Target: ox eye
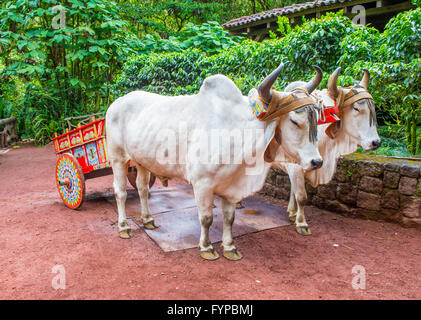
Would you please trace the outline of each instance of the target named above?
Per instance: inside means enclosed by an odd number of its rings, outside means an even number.
[[[360,112],[360,109],[359,109],[355,107],[352,108],[358,112]]]
[[[299,127],[298,123],[291,119],[290,120],[295,126]]]

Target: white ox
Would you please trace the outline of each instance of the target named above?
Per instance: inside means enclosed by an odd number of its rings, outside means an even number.
[[[331,124],[318,125],[318,148],[324,163],[320,169],[312,171],[305,171],[301,166],[292,163],[288,164],[275,161],[273,167],[279,167],[289,175],[291,186],[289,205],[287,210],[291,221],[295,222],[297,232],[303,235],[309,235],[311,232],[306,221],[304,214],[304,207],[307,197],[305,186],[305,179],[314,187],[320,184],[326,184],[330,182],[335,172],[337,162],[340,156],[352,153],[360,146],[366,151],[376,149],[380,146],[381,142],[377,132],[377,124],[374,104],[367,94],[361,95],[362,99],[355,95],[352,98],[355,102],[346,103],[345,97],[349,94],[352,89],[358,88],[367,90],[369,83],[369,75],[368,71],[364,70],[364,75],[359,86],[355,86],[351,88],[342,88],[337,86],[337,79],[341,68],[337,68],[329,79],[328,89],[314,91],[312,95],[316,103],[319,102],[326,106],[333,106],[335,101],[332,97],[333,96],[339,105],[340,120]],[[286,86],[285,91],[289,91],[304,84],[298,81]]]
[[[314,103],[281,115],[271,121],[260,121],[254,116],[247,99],[231,80],[222,75],[215,75],[205,79],[197,95],[169,97],[141,91],[132,92],[116,100],[109,108],[106,115],[107,139],[109,157],[111,161],[114,177],[114,189],[118,210],[118,226],[120,237],[131,238],[131,231],[126,219],[125,211],[127,171],[130,159],[136,164],[138,174],[136,180],[141,206],[141,215],[145,228],[154,229],[157,225],[150,213],[148,203],[148,184],[150,172],[159,176],[183,179],[192,185],[198,209],[201,231],[199,246],[202,258],[212,260],[219,257],[213,247],[209,238],[209,229],[213,220],[212,208],[215,194],[222,198],[223,223],[222,243],[224,256],[231,260],[241,259],[242,255],[235,247],[232,237],[232,227],[236,203],[261,189],[272,164],[266,161],[273,161],[276,152],[287,161],[299,163],[302,168],[315,169],[321,167],[322,161],[315,142],[309,142],[309,113],[315,113]],[[197,151],[207,153],[207,138],[203,139],[203,133],[209,133],[215,129],[228,133],[238,129],[244,136],[239,149],[231,142],[221,147],[211,147],[209,151],[212,161],[197,161]],[[270,89],[283,68],[282,64],[266,78],[259,87],[259,93],[264,102],[283,101],[292,94]],[[321,75],[319,71],[315,78],[305,86],[309,92],[313,91],[321,82]],[[220,163],[219,159],[227,156],[241,160],[234,163]],[[185,137],[177,136],[181,125],[187,129]],[[176,157],[166,163],[162,163],[162,158],[171,158],[175,149]],[[300,124],[300,128],[296,127],[292,121]],[[246,130],[256,134],[247,135]],[[259,167],[261,163],[261,170],[251,170]],[[313,102],[307,96],[307,101]],[[258,131],[262,133],[259,138]],[[182,144],[184,138],[186,143]]]

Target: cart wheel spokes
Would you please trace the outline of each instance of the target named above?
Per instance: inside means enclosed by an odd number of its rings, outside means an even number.
[[[58,157],[56,168],[56,173],[55,173],[58,191],[63,201],[66,206],[72,209],[76,209],[80,207],[84,200],[86,192],[84,175],[81,167],[78,161],[70,154],[63,154]]]

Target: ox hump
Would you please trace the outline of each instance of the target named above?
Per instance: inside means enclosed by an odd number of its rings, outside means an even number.
[[[300,87],[304,87],[306,84],[306,82],[302,81],[297,81],[290,83],[284,90],[284,92],[289,92],[295,89]]]
[[[231,79],[221,74],[217,74],[206,78],[203,83],[199,91],[199,95],[210,95],[215,96],[226,101],[229,100],[233,102],[243,102],[243,97],[241,92]]]

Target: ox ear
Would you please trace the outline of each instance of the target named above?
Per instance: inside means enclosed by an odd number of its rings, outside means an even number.
[[[330,124],[325,131],[325,132],[329,138],[334,139],[335,139],[338,133],[341,126],[341,121],[339,120],[340,121],[336,121]]]
[[[264,153],[264,160],[269,163],[273,162],[275,160],[276,154],[277,151],[281,143],[281,132],[278,125],[276,127],[274,136],[271,140],[266,149]]]

